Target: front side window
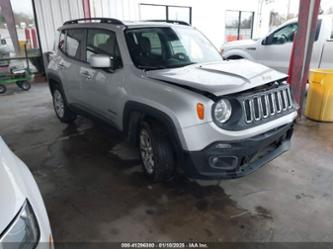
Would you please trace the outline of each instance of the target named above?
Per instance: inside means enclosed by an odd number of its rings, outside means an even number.
[[[222,58],[213,45],[199,32],[197,30],[184,27],[154,27],[150,28],[140,28],[127,30],[125,36],[131,57],[135,65],[140,68],[147,69],[156,69],[165,68],[182,67],[191,64],[221,61]]]
[[[74,30],[69,30],[67,31],[66,44],[66,53],[67,55],[76,59],[81,59],[81,52],[82,46],[84,39],[84,30],[78,29],[72,29]]]
[[[297,31],[298,29],[298,24],[296,23],[291,23],[282,28],[278,30],[274,33],[268,37],[268,44],[266,45],[273,44],[283,44],[289,42],[293,42]],[[322,20],[318,20],[316,28],[315,39],[316,42],[319,38]]]
[[[295,33],[296,33],[298,25],[296,24],[298,23],[293,23],[284,27],[272,34],[271,39],[271,44],[283,44],[287,42],[293,42]]]
[[[114,32],[106,30],[96,29],[97,30],[92,29],[88,29],[87,41],[87,45],[85,51],[86,56],[86,60],[89,61],[90,56],[96,54],[100,54],[109,55],[109,56],[114,58],[115,62],[119,65],[121,64],[121,61],[119,48],[116,40],[116,36]]]
[[[158,55],[162,55],[162,47],[160,38],[156,32],[151,32],[153,33],[145,32],[147,33],[143,33],[142,36],[144,39],[148,39],[151,45],[151,52],[154,54]]]

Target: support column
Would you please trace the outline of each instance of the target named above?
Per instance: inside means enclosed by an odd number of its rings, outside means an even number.
[[[10,0],[0,0],[0,2],[1,12],[5,19],[10,36],[15,50],[17,57],[19,54],[20,50],[18,41],[18,37],[16,28],[14,15],[11,4]]]
[[[84,14],[84,18],[91,18],[90,2],[90,0],[82,0],[83,2],[83,8]]]
[[[296,101],[300,106],[299,115],[302,111],[303,101],[309,71],[313,45],[315,40],[317,21],[319,12],[320,4],[320,0],[300,0],[299,14],[298,21],[298,30],[295,36],[293,48],[290,62],[289,71],[289,80],[288,80],[291,85]]]

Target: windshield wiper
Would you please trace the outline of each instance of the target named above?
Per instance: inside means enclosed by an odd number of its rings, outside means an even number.
[[[155,66],[151,66],[137,65],[138,68],[146,70],[155,70],[171,68],[178,68],[187,66],[195,64],[197,64],[196,62],[193,62],[189,63],[181,64],[169,66],[159,65]]]
[[[168,67],[161,65],[155,66],[151,66],[137,65],[138,68],[146,70],[154,70],[165,69]]]
[[[178,68],[187,66],[195,64],[198,64],[196,62],[193,62],[184,64],[174,65],[167,68]]]

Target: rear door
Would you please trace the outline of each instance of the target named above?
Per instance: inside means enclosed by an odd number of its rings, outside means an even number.
[[[71,104],[79,105],[81,101],[80,85],[79,70],[81,64],[84,63],[82,60],[84,38],[85,36],[85,29],[69,29],[65,31],[65,39],[59,42],[59,48],[62,52],[62,56],[58,59],[57,63],[58,70],[62,80],[65,93],[68,102]]]

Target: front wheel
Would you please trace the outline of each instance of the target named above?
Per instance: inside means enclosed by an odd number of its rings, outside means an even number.
[[[1,84],[0,85],[0,94],[2,94],[6,92],[7,90],[6,86]]]
[[[27,81],[20,81],[16,83],[18,87],[20,87],[22,90],[27,91],[31,88],[31,84]]]
[[[67,105],[63,94],[61,90],[57,87],[56,86],[52,93],[53,97],[53,103],[55,112],[60,121],[64,123],[69,123],[73,122],[76,118],[76,114],[71,111]]]
[[[155,182],[166,181],[170,179],[174,175],[176,162],[172,145],[165,131],[162,126],[155,122],[145,122],[145,121],[141,123],[139,134],[139,147],[140,153],[143,169],[145,173],[151,180]]]

